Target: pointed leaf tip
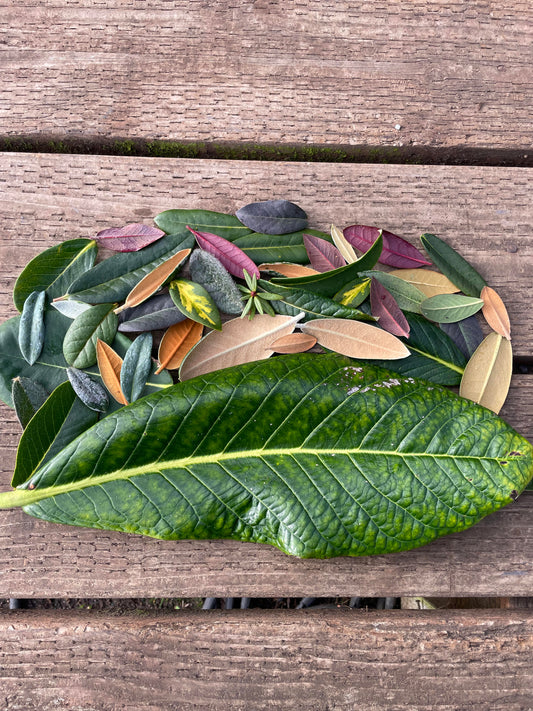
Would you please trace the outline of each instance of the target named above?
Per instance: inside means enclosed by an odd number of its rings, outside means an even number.
[[[366,253],[381,234],[383,242],[383,248],[379,257],[379,262],[395,268],[417,268],[431,264],[418,249],[404,239],[386,230],[380,230],[376,227],[360,225],[352,225],[344,229],[343,234],[348,242],[361,252]]]
[[[483,301],[482,313],[490,327],[497,333],[511,341],[511,328],[509,316],[503,301],[497,292],[489,286],[486,286],[482,289],[480,297]]]
[[[205,232],[200,232],[187,225],[187,229],[194,235],[200,248],[210,253],[219,260],[229,273],[239,278],[244,278],[245,271],[252,275],[260,276],[259,270],[255,263],[241,249],[231,242],[217,235]]]

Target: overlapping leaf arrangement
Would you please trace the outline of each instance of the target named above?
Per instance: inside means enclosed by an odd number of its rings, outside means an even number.
[[[291,202],[279,200],[245,206],[235,216],[203,210],[168,210],[155,217],[157,228],[134,224],[103,230],[92,240],[71,240],[43,252],[28,264],[15,284],[14,301],[21,315],[0,325],[0,397],[15,408],[25,430],[19,448],[13,485],[30,490],[43,483],[38,474],[78,435],[119,408],[127,408],[145,394],[168,387],[174,379],[184,381],[232,366],[237,374],[241,365],[266,359],[275,354],[297,354],[315,347],[389,368],[388,389],[420,377],[439,385],[459,385],[462,395],[498,413],[509,389],[512,365],[509,319],[501,298],[459,254],[433,234],[421,235],[425,254],[398,235],[373,227],[352,224],[342,230],[333,224],[329,233],[308,229],[305,212]],[[382,551],[380,547],[291,546],[263,533],[229,536],[275,543],[288,552],[306,555],[356,554]],[[57,521],[44,504],[28,508],[29,512]],[[96,263],[97,245],[116,252]],[[491,331],[484,339],[477,313],[482,313]],[[356,385],[348,392],[363,397],[368,390]],[[513,458],[519,445],[508,445],[507,459]],[[250,394],[236,385],[233,399]],[[108,525],[123,530],[134,530],[126,524]],[[75,514],[65,522],[81,523]],[[187,537],[174,531],[164,537]],[[312,375],[308,386],[318,387]],[[323,503],[317,489],[317,507]]]

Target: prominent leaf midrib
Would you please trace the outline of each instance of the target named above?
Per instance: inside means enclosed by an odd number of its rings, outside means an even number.
[[[431,354],[428,352],[421,349],[415,347],[408,343],[407,346],[409,350],[414,351],[448,368],[457,372],[462,375],[464,373],[464,369],[457,365],[456,365],[449,361],[443,359]]]
[[[96,246],[96,240],[89,240],[88,244],[84,246],[66,266],[56,277],[47,288],[48,290],[61,278],[66,274],[81,257],[83,255],[90,249],[94,246]]]

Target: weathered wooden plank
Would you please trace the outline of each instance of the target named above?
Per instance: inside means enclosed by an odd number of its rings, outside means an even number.
[[[233,0],[223,3],[191,2],[169,3],[164,0],[108,0],[98,3],[81,0],[2,0],[0,114],[2,135],[83,136],[184,140],[396,146],[411,145],[531,149],[529,98],[531,94],[530,52],[533,28],[532,5],[525,0],[453,2],[413,0],[382,3],[351,3],[346,0],[270,1]]]
[[[530,661],[533,650],[533,614],[529,611],[421,611],[359,612],[345,610],[303,611],[250,610],[119,617],[89,613],[5,613],[0,616],[0,662],[5,708],[46,711],[54,709],[157,711],[171,709],[283,709],[387,711],[469,708],[475,711],[517,711],[530,708],[533,673]]]

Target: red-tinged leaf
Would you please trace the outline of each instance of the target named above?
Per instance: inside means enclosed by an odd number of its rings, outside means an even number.
[[[149,245],[158,240],[165,235],[165,232],[157,228],[139,223],[132,223],[120,228],[111,228],[100,231],[95,238],[99,245],[108,249],[119,252],[126,252],[137,251]]]
[[[373,278],[371,281],[370,296],[371,308],[372,315],[378,318],[379,326],[393,335],[407,337],[409,336],[410,328],[406,318],[392,295],[380,282]]]
[[[252,276],[255,274],[257,278],[260,278],[260,273],[258,268],[252,260],[238,247],[231,242],[217,235],[205,232],[200,232],[193,229],[187,225],[187,229],[195,236],[200,248],[210,253],[218,259],[226,269],[231,274],[239,278],[244,278],[244,269]]]
[[[326,240],[309,234],[303,234],[303,241],[312,267],[318,271],[323,273],[346,265],[346,263],[339,250],[332,244]]]
[[[431,264],[418,249],[402,238],[390,232],[383,230],[382,234],[383,240],[383,248],[380,257],[378,261],[389,266],[396,268],[414,268],[431,265]],[[344,229],[343,233],[348,242],[353,246],[360,251],[365,252],[371,247],[379,235],[380,231],[379,228],[359,225],[353,225]]]

